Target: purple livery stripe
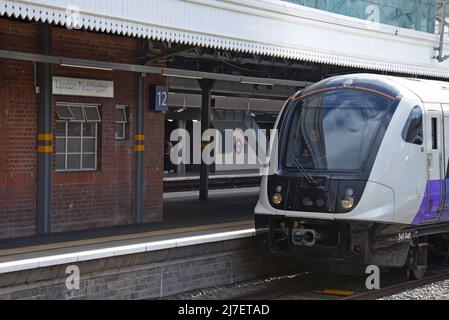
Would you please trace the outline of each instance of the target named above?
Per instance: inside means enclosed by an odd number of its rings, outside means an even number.
[[[417,225],[426,223],[430,222],[445,221],[449,220],[449,179],[442,180],[435,180],[428,182],[426,188],[422,203],[420,208],[417,214],[412,223],[413,225]],[[445,186],[446,193],[445,191],[443,206],[443,210],[439,210],[441,202],[441,198],[443,182]]]

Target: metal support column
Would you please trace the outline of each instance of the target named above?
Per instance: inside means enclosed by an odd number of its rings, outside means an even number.
[[[444,45],[445,29],[447,24],[446,19],[446,8],[447,10],[446,4],[446,0],[443,0],[441,4],[440,14],[440,18],[439,41],[439,46],[434,49],[438,51],[438,55],[433,57],[434,58],[438,60],[438,62],[443,62],[448,59],[449,59],[449,55],[444,55]]]
[[[135,134],[134,138],[135,142],[134,149],[134,161],[133,184],[133,219],[135,224],[143,223],[144,219],[144,184],[145,180],[144,171],[145,132],[144,128],[145,106],[145,98],[146,74],[142,72],[138,74],[138,79],[137,98],[135,112]],[[145,64],[144,59],[148,41],[140,40],[138,44],[137,55],[139,58],[139,63]]]
[[[51,173],[52,167],[53,140],[52,119],[52,65],[48,63],[38,63],[37,68],[38,86],[35,91],[39,93],[38,104],[38,117],[37,172],[37,234],[47,234],[51,232],[52,193]],[[38,24],[38,45],[41,54],[52,55],[52,26],[48,24]]]
[[[202,90],[201,116],[201,135],[210,128],[210,117],[211,95],[211,91],[215,81],[208,79],[202,79],[198,81]],[[199,196],[200,200],[207,200],[209,195],[209,173],[210,169],[209,166],[202,161],[200,169],[200,189]],[[203,143],[201,150],[203,150]]]
[[[145,82],[145,74],[139,74],[138,87],[138,101],[136,107],[135,121],[136,123],[135,131],[134,162],[134,213],[134,223],[138,224],[143,223],[144,211],[144,155],[145,147],[144,142],[145,142],[144,119],[145,112],[144,112]]]

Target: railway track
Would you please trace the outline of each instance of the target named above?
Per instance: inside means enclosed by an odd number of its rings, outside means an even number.
[[[258,290],[237,295],[231,298],[230,300],[328,300],[337,299],[343,296],[347,296],[353,294],[353,290],[329,289],[329,285],[333,288],[337,287],[337,282],[336,278],[331,278],[324,276],[321,274],[307,274],[309,275],[298,279],[292,280],[287,283],[282,283]],[[350,283],[349,287],[354,287],[359,282],[357,277],[343,277],[347,280],[346,283]]]
[[[378,290],[365,291],[367,290],[361,287],[362,277],[351,277],[342,279],[342,281],[327,283],[316,276],[311,276],[310,278],[300,279],[290,283],[277,285],[256,291],[243,294],[231,298],[231,300],[374,300],[393,295],[411,289],[418,288],[433,283],[443,281],[449,279],[449,271],[442,271],[428,276],[420,280],[404,281],[392,279],[388,279],[390,283],[396,281],[395,283],[386,286]],[[341,289],[323,289],[327,287],[336,288],[343,288]],[[358,287],[354,284],[358,281]]]
[[[404,291],[421,287],[425,285],[442,281],[449,279],[449,272],[444,272],[438,274],[432,275],[419,280],[406,281],[401,283],[395,284],[376,290],[367,291],[355,294],[341,299],[342,300],[372,300],[379,299],[384,297],[393,295]]]

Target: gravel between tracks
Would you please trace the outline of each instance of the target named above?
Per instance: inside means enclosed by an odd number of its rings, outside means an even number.
[[[449,280],[445,280],[443,281],[434,283],[423,286],[418,288],[407,290],[401,293],[379,299],[382,300],[449,300]]]
[[[283,275],[279,276],[263,277],[258,279],[227,285],[191,291],[164,298],[167,300],[216,300],[229,299],[237,295],[260,290],[277,285],[288,283],[293,279],[298,279],[303,276],[307,276],[307,273],[299,273],[295,274]]]

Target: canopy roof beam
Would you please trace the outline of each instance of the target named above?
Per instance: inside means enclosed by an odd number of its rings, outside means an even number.
[[[83,68],[98,69],[109,71],[124,71],[140,73],[144,73],[162,75],[168,77],[195,79],[205,79],[243,83],[250,84],[255,84],[277,86],[306,87],[312,84],[312,82],[270,78],[249,77],[245,76],[196,71],[150,66],[131,64],[118,63],[101,61],[71,58],[56,56],[21,52],[5,50],[0,50],[0,59],[6,59],[45,63],[66,66]]]

